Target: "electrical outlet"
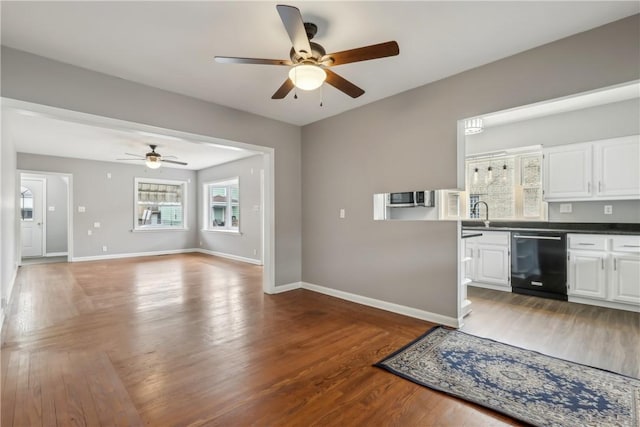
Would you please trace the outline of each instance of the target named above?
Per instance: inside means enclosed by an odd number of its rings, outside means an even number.
[[[612,205],[605,205],[604,208],[604,214],[607,215],[611,215],[613,213],[613,209]]]
[[[340,219],[344,219],[346,217],[346,213],[344,208],[341,208],[339,212],[339,217]]]
[[[107,179],[111,179],[112,178],[112,174],[109,172],[108,171],[106,175]]]
[[[91,236],[92,234],[92,230],[90,229],[88,230],[87,231],[87,235]]]
[[[107,252],[107,246],[102,246],[102,250],[103,252]]]

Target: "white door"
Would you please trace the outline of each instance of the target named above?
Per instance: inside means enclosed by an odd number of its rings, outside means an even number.
[[[606,277],[605,273],[606,265],[606,255],[601,252],[579,251],[569,251],[569,268],[568,277],[569,285],[568,294],[571,295],[602,299],[606,298]]]
[[[21,229],[22,253],[22,257],[34,257],[43,256],[43,221],[44,217],[43,206],[43,180],[23,179],[21,182],[20,207]]]

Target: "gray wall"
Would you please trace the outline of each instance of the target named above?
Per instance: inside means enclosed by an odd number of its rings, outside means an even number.
[[[639,79],[640,43],[638,36],[639,16],[635,16],[522,53],[362,107],[304,127],[302,156],[303,172],[303,252],[302,265],[303,281],[457,318],[457,225],[450,222],[372,221],[372,194],[406,188],[455,188],[458,166],[456,160],[456,121],[460,119],[629,81]],[[346,208],[346,219],[338,219],[338,208]]]
[[[29,154],[18,153],[17,160],[18,168],[24,170],[64,173],[73,174],[73,200],[74,204],[73,231],[73,258],[82,257],[186,249],[195,248],[197,236],[197,216],[194,208],[197,197],[196,172],[187,170],[167,168],[151,170],[143,166]],[[132,232],[134,203],[134,181],[135,177],[191,181],[187,186],[187,202],[188,206],[187,223],[189,231],[154,231]],[[83,213],[78,212],[78,206],[84,206],[87,210]],[[94,222],[100,222],[100,228],[94,228]],[[109,250],[105,253],[101,250],[103,245]],[[87,230],[92,230],[92,236],[88,235]],[[111,173],[111,178],[107,179],[107,173]]]
[[[635,99],[528,120],[487,128],[483,133],[466,136],[466,154],[473,154],[505,149],[541,144],[547,147],[551,146],[640,134],[640,100]],[[548,217],[549,221],[562,222],[640,222],[640,200],[638,201],[595,201],[573,202],[572,214],[559,213],[560,202],[549,203]],[[604,205],[612,205],[614,215],[603,215]]]
[[[1,94],[5,97],[113,118],[273,148],[275,153],[275,284],[280,285],[301,281],[301,131],[299,127],[185,96],[84,69],[2,46]]]
[[[67,252],[68,205],[67,194],[67,184],[64,177],[53,175],[46,175],[47,203],[45,210],[47,225],[46,248],[46,254]],[[52,206],[55,210],[53,211],[49,210]]]
[[[14,274],[17,268],[17,255],[18,231],[16,213],[17,188],[16,183],[16,155],[14,143],[11,137],[2,133],[2,138],[0,146],[0,282],[0,299],[2,303],[2,315],[0,322],[4,319],[4,308],[12,292]]]
[[[260,175],[263,168],[263,155],[258,155],[252,157],[197,171],[198,191],[198,224],[200,247],[212,251],[251,259],[258,262],[262,260],[261,197],[261,179]],[[207,196],[203,193],[203,184],[224,179],[239,177],[240,189],[240,225],[241,235],[212,231],[203,231],[204,225],[204,214],[202,205]]]

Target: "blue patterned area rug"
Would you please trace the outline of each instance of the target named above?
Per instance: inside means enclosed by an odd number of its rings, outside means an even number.
[[[447,328],[437,326],[409,344],[374,365],[416,383],[475,403],[536,426],[574,427],[579,426],[611,426],[638,427],[640,412],[640,380],[595,368],[570,362]]]

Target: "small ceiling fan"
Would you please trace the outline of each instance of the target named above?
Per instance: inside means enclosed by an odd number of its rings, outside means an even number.
[[[159,153],[155,151],[158,145],[148,145],[152,150],[144,155],[146,156],[140,156],[136,154],[128,153],[123,153],[130,156],[134,156],[134,158],[121,158],[116,160],[125,161],[145,161],[146,166],[151,169],[155,169],[160,168],[162,163],[169,163],[181,165],[186,166],[188,163],[175,160],[168,160],[168,158],[177,158],[174,156],[163,156]]]
[[[290,66],[289,77],[273,95],[271,99],[283,99],[295,87],[304,90],[313,90],[321,86],[325,81],[329,84],[353,98],[361,96],[365,91],[332,71],[329,67],[345,64],[399,55],[399,47],[396,41],[392,41],[334,53],[327,54],[324,48],[317,43],[311,41],[317,32],[317,26],[312,23],[305,23],[298,8],[286,5],[276,5],[277,10],[293,45],[290,52],[290,60],[248,58],[216,56],[215,60],[220,63],[252,64]]]

